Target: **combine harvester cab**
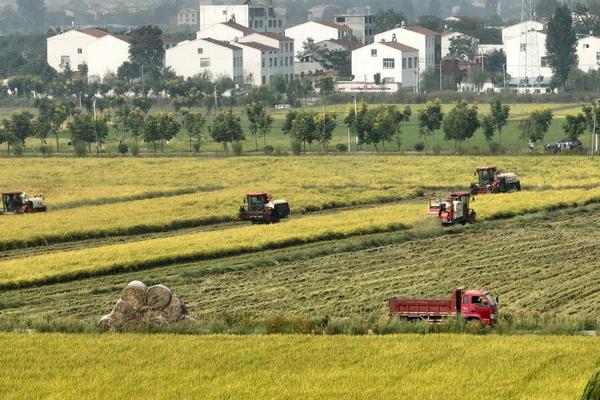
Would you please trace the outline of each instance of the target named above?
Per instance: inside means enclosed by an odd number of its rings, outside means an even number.
[[[485,290],[466,290],[463,288],[455,288],[449,298],[426,298],[404,297],[393,297],[388,300],[389,311],[391,315],[410,321],[427,321],[433,323],[438,323],[447,318],[456,317],[461,317],[469,321],[479,321],[485,325],[491,325],[496,323],[497,319],[498,308],[497,303],[491,293]]]
[[[472,183],[470,187],[470,191],[472,195],[493,193],[504,193],[514,191],[520,191],[521,189],[520,181],[516,173],[512,172],[503,173],[501,170],[494,166],[485,166],[476,168],[475,174],[478,178],[478,183]]]
[[[0,213],[4,215],[44,212],[47,210],[43,196],[39,195],[28,197],[26,193],[18,191],[14,191],[10,192],[2,192],[2,210]]]
[[[441,224],[446,226],[458,223],[463,224],[472,223],[476,223],[476,213],[473,209],[469,208],[471,194],[467,192],[452,192],[446,200],[438,199],[430,199],[428,213],[430,216],[439,218]]]
[[[252,192],[247,194],[243,204],[240,208],[238,217],[243,221],[250,221],[254,224],[262,223],[266,224],[279,222],[281,220],[289,217],[290,212],[289,203],[285,200],[272,200],[272,196],[270,194],[263,192]]]

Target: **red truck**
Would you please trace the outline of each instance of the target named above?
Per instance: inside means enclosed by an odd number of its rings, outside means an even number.
[[[483,290],[466,290],[463,288],[456,288],[449,299],[421,298],[393,297],[389,299],[389,308],[390,314],[411,321],[423,320],[435,323],[449,317],[457,317],[461,316],[468,321],[475,320],[479,320],[482,324],[487,325],[494,324],[497,319],[497,304],[490,292]]]

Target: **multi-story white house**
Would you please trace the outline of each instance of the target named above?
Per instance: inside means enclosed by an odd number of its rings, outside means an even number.
[[[600,37],[593,36],[589,36],[579,40],[577,44],[578,66],[579,69],[585,72],[592,70],[598,70],[600,63]]]
[[[295,62],[294,51],[294,43],[293,39],[280,34],[269,32],[257,32],[246,35],[238,40],[239,43],[246,43],[253,42],[276,49],[273,51],[269,50],[266,55],[265,66],[261,78],[261,84],[263,80],[262,76],[265,77],[264,81],[268,83],[273,75],[281,75],[287,81],[293,80],[294,76],[294,68]]]
[[[374,14],[348,14],[344,15],[335,15],[335,22],[340,25],[348,26],[352,31],[352,36],[364,44],[368,44],[373,43],[376,27]]]
[[[227,76],[233,79],[238,84],[243,83],[243,50],[239,47],[226,42],[217,40],[210,38],[202,38],[189,41],[180,42],[177,46],[166,49],[165,60],[166,66],[171,68],[176,74],[185,77],[192,77],[200,74],[209,73],[214,78],[221,76]]]
[[[178,11],[177,16],[177,26],[188,26],[197,27],[199,22],[199,10],[194,8],[186,8]]]
[[[102,81],[107,74],[116,74],[120,66],[129,59],[129,50],[130,48],[129,37],[124,35],[105,35],[90,44],[87,49],[88,59],[87,63],[88,67],[88,79]]]
[[[537,82],[547,84],[553,75],[551,68],[547,63],[546,42],[546,34],[539,31],[531,31],[528,36],[528,44],[521,43],[521,36],[515,36],[507,40],[504,44],[506,56],[506,72],[511,78],[511,82],[517,84],[521,84],[526,77],[530,86]]]
[[[419,73],[422,74],[429,69],[435,69],[441,58],[440,55],[441,49],[440,38],[440,34],[426,28],[419,26],[406,26],[397,28],[375,35],[375,42],[398,42],[414,48],[419,51],[419,63],[418,65]]]
[[[74,71],[78,70],[80,65],[88,64],[88,46],[100,38],[109,35],[109,33],[98,29],[75,29],[47,38],[47,61],[48,65],[57,71],[64,71],[67,66]],[[110,53],[104,57],[112,57]]]
[[[274,66],[273,59],[277,60],[278,49],[274,47],[269,46],[255,42],[232,42],[235,46],[240,47],[243,51],[243,69],[244,83],[246,83],[257,86],[269,84],[272,76],[276,75],[278,67]]]
[[[358,48],[352,52],[352,73],[356,82],[372,83],[375,82],[375,75],[380,74],[381,83],[396,84],[403,90],[416,90],[417,86],[418,78],[419,50],[395,41],[378,42]]]
[[[543,31],[545,28],[545,24],[539,21],[530,20],[522,22],[506,27],[502,29],[502,41],[504,45],[510,40],[516,37],[520,37],[523,32],[530,31]]]
[[[247,0],[242,3],[235,4],[213,5],[200,5],[199,29],[203,30],[215,24],[229,21],[233,21],[244,26],[263,32],[268,32],[283,33],[283,28],[285,24],[282,17],[276,13],[271,0],[255,1]]]
[[[196,38],[208,37],[226,41],[232,41],[240,38],[246,35],[257,32],[252,29],[232,21],[228,21],[226,22],[218,23],[211,26],[203,30],[197,32]]]
[[[303,52],[305,43],[310,39],[317,43],[326,40],[331,40],[350,39],[352,36],[352,31],[349,27],[331,22],[325,21],[311,21],[285,29],[285,36],[292,38],[294,41],[294,46],[297,53]]]

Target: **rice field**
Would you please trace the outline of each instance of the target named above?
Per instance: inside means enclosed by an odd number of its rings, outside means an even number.
[[[461,335],[362,337],[252,336],[242,337],[218,336],[122,335],[0,334],[0,384],[3,398],[120,399],[140,398],[265,399],[331,398],[342,399],[386,399],[395,398],[420,400],[445,398],[480,399],[574,400],[579,398],[589,378],[600,362],[600,342],[598,338],[570,337],[481,337]]]

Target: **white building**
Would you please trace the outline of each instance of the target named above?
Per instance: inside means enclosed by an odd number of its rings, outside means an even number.
[[[243,52],[243,69],[244,83],[257,86],[269,84],[273,75],[276,75],[277,66],[274,66],[273,59],[277,60],[278,49],[274,47],[269,46],[255,42],[234,42],[235,46],[242,48]]]
[[[386,84],[395,83],[404,90],[414,90],[417,88],[418,76],[419,53],[418,49],[396,42],[378,42],[358,48],[352,52],[352,73],[356,82],[374,83],[375,79],[374,76],[380,73],[381,82]]]
[[[94,80],[102,81],[107,74],[116,74],[119,68],[124,62],[129,60],[129,53],[130,45],[128,37],[123,35],[106,35],[91,43],[87,49],[88,58],[87,62],[88,68],[88,78]]]
[[[84,64],[88,64],[88,46],[97,40],[110,34],[106,32],[98,29],[75,29],[47,38],[47,64],[58,72],[64,71],[67,66],[74,71],[78,70],[80,65]],[[110,53],[105,56],[110,57]]]
[[[537,21],[525,21],[503,28],[502,31],[502,41],[504,45],[510,40],[516,37],[520,37],[522,33],[528,31],[526,30],[543,31],[545,28],[545,24],[541,22]]]
[[[477,50],[477,55],[481,56],[482,55],[486,55],[491,53],[495,51],[500,51],[500,50],[504,51],[504,45],[496,44],[479,44]]]
[[[521,46],[521,35],[513,37],[504,43],[507,61],[506,66],[506,72],[511,78],[511,82],[518,84],[526,78],[531,86],[541,77],[543,78],[543,83],[548,83],[553,75],[552,71],[547,62],[546,47],[546,34],[542,32],[536,31],[529,33],[529,45],[525,46]]]
[[[420,26],[410,26],[406,27],[400,27],[375,35],[375,42],[398,42],[419,50],[419,69],[421,75],[429,69],[436,69],[436,64],[441,58],[439,54],[441,50],[440,39],[440,34]]]
[[[293,80],[294,76],[295,54],[294,43],[293,39],[280,34],[269,32],[256,32],[246,35],[238,40],[239,44],[249,43],[253,43],[275,49],[276,50],[265,50],[263,70],[261,73],[261,82],[270,82],[272,76],[276,75],[280,75],[287,81]],[[244,62],[244,68],[249,64]]]
[[[592,70],[597,70],[600,65],[600,38],[595,36],[591,36],[580,39],[577,44],[578,66],[579,69],[585,72]]]
[[[199,10],[192,8],[186,8],[179,11],[177,15],[177,26],[188,26],[197,27],[199,22]]]
[[[282,17],[276,13],[271,0],[264,0],[255,4],[249,0],[241,4],[209,5],[200,5],[199,29],[203,30],[215,24],[230,21],[232,21],[247,27],[263,32],[269,32],[282,33],[285,24]]]
[[[203,38],[208,37],[213,38],[224,41],[233,41],[238,39],[246,35],[257,32],[252,29],[232,21],[228,21],[226,22],[214,24],[207,28],[197,32],[197,38]]]
[[[311,21],[285,29],[285,36],[292,38],[294,41],[294,46],[297,52],[302,52],[304,49],[304,43],[311,39],[316,43],[327,40],[331,40],[350,39],[352,36],[352,31],[349,27],[326,21]]]
[[[335,15],[335,22],[340,25],[348,26],[352,31],[352,36],[364,44],[368,44],[373,43],[376,27],[374,14],[347,14],[343,15]]]
[[[236,83],[241,84],[243,81],[243,51],[240,47],[224,42],[209,38],[204,38],[181,42],[176,46],[166,50],[165,61],[166,66],[171,68],[176,74],[186,78],[195,76],[201,74],[208,73],[215,78],[222,76],[227,76],[233,79]]]

